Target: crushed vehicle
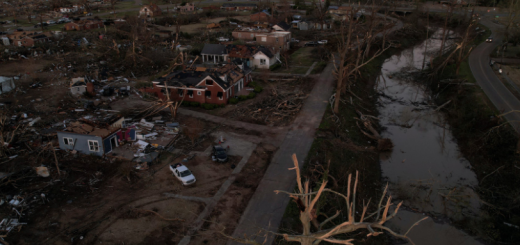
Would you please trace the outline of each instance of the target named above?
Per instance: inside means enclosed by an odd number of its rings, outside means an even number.
[[[180,163],[175,163],[177,164],[173,164],[169,167],[175,177],[181,181],[184,186],[190,185],[195,183],[196,181],[195,177],[194,176],[188,168]]]

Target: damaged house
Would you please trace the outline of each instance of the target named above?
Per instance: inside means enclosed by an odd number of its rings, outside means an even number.
[[[15,87],[14,79],[13,78],[0,76],[0,94],[6,93],[14,89]]]
[[[159,16],[162,14],[162,10],[160,9],[158,5],[154,4],[149,4],[151,5],[145,5],[140,9],[139,13],[139,17],[144,18],[151,18]]]
[[[145,91],[153,93],[160,98],[165,98],[166,91],[168,91],[172,100],[191,102],[197,102],[201,104],[227,104],[228,99],[238,95],[251,80],[251,71],[247,66],[234,64],[228,64],[215,69],[211,69],[203,67],[192,68],[173,72],[153,81],[153,88]]]
[[[85,78],[78,77],[80,78],[74,78],[71,80],[70,87],[71,94],[76,96],[78,95],[82,95],[87,92],[93,93],[93,84],[89,82],[87,82],[86,83]]]
[[[276,64],[279,59],[279,52],[275,52],[271,49],[266,47],[255,45],[237,45],[205,44],[201,54],[203,62],[216,64],[223,63],[238,62],[238,64],[244,64],[248,67],[264,69],[268,69],[272,65]]]
[[[113,119],[110,124],[96,123],[89,120],[83,120],[72,122],[66,125],[65,131],[57,131],[58,140],[61,149],[75,151],[86,154],[91,154],[99,156],[109,153],[115,148],[119,146],[120,142],[124,140],[131,141],[135,141],[136,137],[135,129],[131,128],[123,128],[124,117]]]

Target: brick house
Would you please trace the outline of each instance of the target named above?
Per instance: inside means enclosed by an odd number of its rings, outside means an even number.
[[[50,34],[40,33],[36,32],[16,31],[12,34],[7,35],[7,37],[11,42],[12,44],[20,47],[24,46],[25,47],[33,47],[35,44],[40,43],[44,43],[50,41]]]
[[[104,25],[102,21],[94,20],[79,20],[81,21],[68,23],[64,25],[65,30],[69,31],[74,30],[86,30],[102,28],[104,27]]]
[[[231,33],[234,39],[242,40],[247,41],[256,41],[256,44],[270,47],[274,48],[275,52],[281,51],[285,51],[290,49],[291,32],[287,31],[272,31],[265,29],[238,28]]]
[[[208,6],[202,7],[203,10],[208,11],[215,10],[219,10],[220,8],[220,7],[213,5]]]
[[[215,69],[211,69],[203,67],[192,68],[173,72],[162,77],[152,81],[153,85],[152,89],[142,89],[146,92],[153,93],[160,98],[166,98],[166,90],[170,93],[171,100],[179,101],[183,99],[187,102],[197,102],[201,104],[205,103],[210,104],[227,104],[228,100],[238,94],[252,79],[250,74],[251,70],[241,65],[231,64],[227,64],[222,67]]]
[[[264,11],[263,11],[261,12],[260,12],[253,14],[250,15],[250,21],[253,22],[267,22],[271,21],[271,15],[268,13]]]
[[[228,11],[238,11],[249,10],[253,10],[257,8],[257,4],[241,3],[223,3],[221,9]]]
[[[149,18],[153,18],[154,17],[159,16],[162,14],[162,10],[155,4],[151,4],[149,5],[145,5],[140,9],[139,13],[139,17]]]

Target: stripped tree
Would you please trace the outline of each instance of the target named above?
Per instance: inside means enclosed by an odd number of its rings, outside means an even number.
[[[355,8],[351,8],[347,21],[347,26],[342,22],[340,29],[340,33],[337,44],[337,54],[333,54],[331,58],[333,59],[334,69],[333,73],[337,81],[336,91],[333,97],[334,101],[333,110],[334,113],[339,113],[339,109],[341,97],[343,91],[348,92],[352,95],[356,96],[351,89],[356,76],[360,75],[360,69],[392,47],[394,45],[385,45],[387,32],[387,26],[383,30],[374,30],[378,25],[374,23],[379,17],[373,4],[369,24],[360,22],[360,12]],[[374,45],[376,38],[382,38],[382,43],[374,53],[371,49]],[[379,34],[373,33],[379,31]],[[385,14],[384,18],[387,18]]]
[[[303,228],[302,233],[297,235],[291,234],[277,234],[283,236],[286,241],[291,241],[298,242],[303,245],[313,245],[318,244],[323,241],[338,244],[352,244],[353,239],[338,238],[338,236],[353,232],[359,230],[365,230],[368,232],[367,237],[380,235],[385,231],[395,237],[407,240],[413,244],[410,238],[407,236],[411,229],[427,218],[423,218],[412,225],[405,234],[400,234],[383,225],[389,220],[395,217],[402,203],[397,204],[393,212],[390,212],[392,197],[386,198],[388,184],[385,188],[378,205],[377,209],[372,213],[367,212],[370,201],[370,199],[367,204],[363,203],[361,214],[357,216],[356,205],[356,191],[358,183],[358,174],[357,170],[353,188],[351,188],[351,182],[352,174],[349,174],[347,191],[346,195],[327,188],[327,181],[323,181],[317,191],[313,191],[308,180],[302,183],[302,180],[298,161],[294,153],[292,157],[295,167],[290,169],[296,171],[297,182],[298,188],[296,193],[292,193],[280,190],[274,191],[277,193],[283,193],[287,194],[297,203],[300,210],[300,218]],[[328,192],[338,196],[345,200],[347,209],[347,220],[326,229],[324,227],[339,217],[341,212],[337,211],[334,215],[321,222],[318,222],[316,212],[318,204],[324,192]],[[240,241],[252,244],[250,240],[245,239]]]

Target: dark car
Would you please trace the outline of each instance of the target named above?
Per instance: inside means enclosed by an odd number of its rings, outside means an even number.
[[[25,31],[21,28],[17,28],[19,29],[15,29],[18,31]]]
[[[305,46],[318,46],[318,43],[316,42],[311,42],[313,41],[305,43]]]
[[[43,25],[45,27],[49,26],[48,25],[48,23],[41,23],[43,24],[39,23],[35,25],[34,28],[37,28],[42,26]]]
[[[124,96],[128,96],[129,94],[129,89],[128,91],[127,87],[121,87],[119,91],[119,95]]]
[[[227,151],[220,145],[214,145],[212,149],[212,154],[218,162],[227,162],[228,160]]]
[[[5,35],[9,33],[6,32],[1,32],[0,30],[0,35]]]
[[[114,88],[112,87],[106,87],[108,88],[104,88],[103,91],[102,95],[105,96],[110,96],[114,94]]]

